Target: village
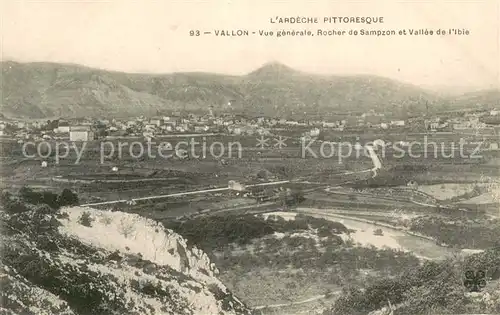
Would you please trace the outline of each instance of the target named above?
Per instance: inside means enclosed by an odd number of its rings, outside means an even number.
[[[479,111],[457,111],[438,114],[403,118],[372,111],[356,115],[333,115],[321,119],[299,119],[273,118],[262,116],[254,116],[230,113],[215,115],[211,108],[208,113],[204,114],[172,112],[168,115],[160,115],[153,117],[140,116],[133,119],[99,119],[93,118],[41,120],[0,120],[0,139],[11,140],[16,140],[20,143],[26,140],[34,141],[49,140],[90,141],[99,139],[138,138],[150,139],[165,136],[199,134],[213,135],[217,134],[234,135],[263,136],[268,135],[273,131],[286,130],[303,131],[302,135],[306,137],[316,137],[323,131],[335,131],[341,133],[366,133],[375,130],[384,131],[437,132],[460,132],[466,131],[496,134],[495,126],[500,124],[500,110]]]

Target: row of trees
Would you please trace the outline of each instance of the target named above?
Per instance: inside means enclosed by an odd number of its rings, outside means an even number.
[[[62,207],[78,205],[79,201],[78,195],[69,189],[65,189],[59,194],[47,191],[40,191],[42,192],[35,191],[31,188],[24,186],[19,191],[17,195],[14,195],[8,192],[3,192],[1,198],[1,203],[6,211],[12,213],[23,212],[29,210],[28,205],[46,205],[53,209],[58,209]]]

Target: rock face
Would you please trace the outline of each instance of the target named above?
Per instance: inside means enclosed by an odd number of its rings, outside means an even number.
[[[61,209],[58,214],[35,210],[14,214],[0,213],[4,240],[1,247],[2,255],[1,275],[2,299],[0,309],[2,314],[146,314],[251,314],[250,310],[232,294],[215,276],[218,272],[205,253],[195,248],[188,248],[184,239],[179,235],[165,228],[160,224],[137,215],[118,212],[101,211],[88,208],[74,207]]]

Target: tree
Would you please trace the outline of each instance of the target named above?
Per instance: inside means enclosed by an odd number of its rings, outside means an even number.
[[[51,192],[45,191],[41,193],[40,194],[40,201],[39,203],[45,204],[49,206],[54,209],[58,209],[60,207],[58,202],[59,196],[56,194]]]
[[[0,203],[5,205],[7,203],[11,201],[12,195],[11,193],[7,191],[3,191],[0,197]]]
[[[39,198],[39,196],[35,196],[36,194],[32,189],[26,186],[23,186],[19,191],[19,196],[25,201],[30,202],[38,198]]]
[[[290,206],[295,205],[296,205],[302,202],[306,199],[302,190],[294,190],[296,191],[292,191],[287,197],[286,200],[286,204]]]
[[[319,135],[316,137],[316,140],[319,141],[325,141],[325,135],[324,131],[320,131]]]
[[[65,188],[59,196],[58,198],[58,202],[59,206],[71,206],[78,205],[79,201],[78,195],[70,190],[70,189]]]
[[[51,192],[46,191],[42,192],[37,192],[28,187],[25,186],[20,189],[19,194],[22,200],[28,203],[33,204],[46,204],[53,208],[58,208],[58,201],[57,203],[58,196]]]
[[[94,220],[91,216],[89,212],[86,211],[82,213],[82,214],[78,219],[78,223],[84,226],[88,227],[92,227],[92,224]]]
[[[11,214],[25,212],[30,210],[25,204],[25,203],[18,199],[14,198],[10,198],[3,201],[2,199],[2,204],[6,212]]]

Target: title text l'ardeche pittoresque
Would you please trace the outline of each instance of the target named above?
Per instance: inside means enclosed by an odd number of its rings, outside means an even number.
[[[290,16],[284,17],[277,16],[269,18],[270,24],[317,24],[321,23],[338,24],[380,24],[384,23],[384,17],[356,16],[327,16],[320,18],[316,17],[296,16]]]

